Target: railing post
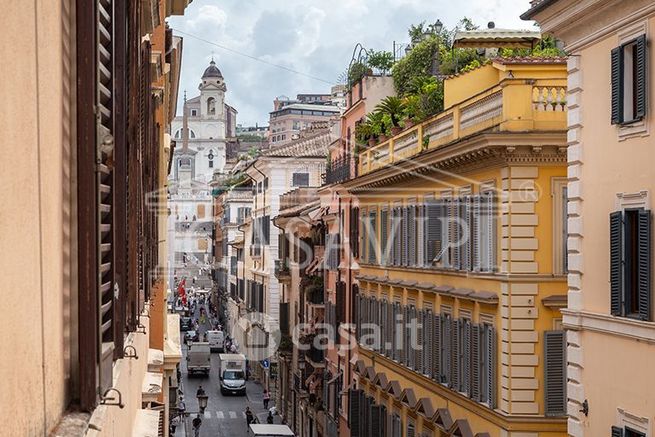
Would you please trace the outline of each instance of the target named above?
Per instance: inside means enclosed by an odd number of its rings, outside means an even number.
[[[423,128],[424,124],[422,123],[418,125],[417,132],[417,151],[414,153],[418,153],[422,150],[423,146]]]
[[[389,141],[388,145],[388,149],[389,163],[391,163],[395,162],[394,152],[395,138],[396,137],[392,137]]]
[[[460,134],[460,125],[461,111],[461,107],[460,105],[456,105],[453,109],[453,140],[458,139]]]

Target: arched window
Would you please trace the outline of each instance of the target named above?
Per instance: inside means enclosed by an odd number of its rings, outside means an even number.
[[[211,115],[215,114],[216,110],[215,106],[216,102],[215,98],[211,97],[207,99],[207,113]]]
[[[196,138],[196,135],[194,131],[190,129],[189,130],[189,137],[192,138]]]
[[[182,135],[183,129],[178,129],[175,133],[174,138],[177,139],[181,139],[182,137]],[[196,135],[194,131],[190,129],[189,130],[189,138],[196,138]]]

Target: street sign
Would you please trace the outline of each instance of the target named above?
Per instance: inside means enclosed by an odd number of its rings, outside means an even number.
[[[270,361],[267,359],[265,359],[261,362],[264,369],[268,369],[270,366]]]

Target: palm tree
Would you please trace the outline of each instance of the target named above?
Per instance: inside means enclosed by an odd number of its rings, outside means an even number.
[[[392,127],[400,127],[400,122],[404,112],[405,108],[405,104],[401,98],[394,96],[388,96],[378,104],[375,108],[376,112],[386,114],[390,117],[391,121]]]

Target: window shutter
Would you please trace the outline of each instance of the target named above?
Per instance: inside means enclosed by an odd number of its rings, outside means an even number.
[[[496,223],[495,195],[493,191],[489,191],[483,195],[483,202],[487,205],[483,212],[487,215],[486,222],[486,233],[485,256],[485,262],[482,267],[488,272],[493,272],[496,265],[496,243],[497,239],[496,236],[497,232]]]
[[[388,265],[388,246],[387,248],[388,240],[388,219],[389,211],[386,209],[380,211],[380,249],[381,253],[380,258],[380,265]]]
[[[351,437],[360,437],[360,414],[362,413],[361,408],[360,402],[363,392],[362,390],[350,390],[349,395],[349,419],[350,423]]]
[[[441,346],[441,316],[438,314],[434,314],[433,319],[433,333],[432,366],[432,378],[437,381],[441,380],[440,376],[441,374],[440,368]]]
[[[638,292],[639,314],[641,320],[650,321],[651,319],[651,221],[651,210],[639,210],[638,215]]]
[[[367,221],[366,217],[366,213],[362,211],[360,214],[359,224],[360,228],[360,236],[361,238],[359,246],[358,244],[359,252],[359,257],[362,261],[367,260],[365,251],[367,247],[367,240],[368,236],[366,223]]]
[[[421,345],[423,349],[422,352],[422,373],[429,377],[431,374],[432,364],[431,366],[432,350],[432,314],[430,310],[423,310],[423,315],[422,322],[423,326],[422,333],[423,336]]]
[[[471,390],[469,395],[473,400],[480,401],[480,350],[480,338],[481,330],[479,325],[472,325],[471,344],[471,353],[472,357],[471,364]]]
[[[496,336],[494,327],[490,326],[485,330],[487,349],[487,397],[488,395],[487,401],[490,408],[495,410],[496,406],[496,384],[497,386],[496,377]]]
[[[461,245],[460,238],[461,228],[459,225],[460,215],[461,207],[460,209],[461,198],[455,198],[448,209],[449,217],[448,223],[449,231],[449,241],[452,255],[452,259],[450,261],[450,267],[457,269],[462,269],[461,260]]]
[[[461,342],[462,352],[460,356],[460,366],[461,372],[460,391],[466,393],[470,393],[470,374],[471,352],[471,324],[470,320],[464,319],[462,321],[462,328],[463,338]]]
[[[376,212],[372,210],[369,214],[369,223],[370,225],[369,230],[368,253],[368,259],[369,263],[374,264],[377,262],[376,251],[377,234],[376,231]]]
[[[402,340],[402,364],[409,368],[410,357],[409,356],[409,350],[408,327],[408,322],[410,315],[410,310],[408,306],[403,306]]]
[[[427,236],[426,241],[427,245],[426,250],[426,266],[431,266],[442,249],[442,232],[443,204],[438,203],[434,200],[430,200],[425,207],[427,214]]]
[[[407,436],[405,437],[415,437],[415,427],[414,425],[410,423],[407,427]]]
[[[427,264],[425,260],[426,256],[425,257],[426,236],[425,209],[425,205],[421,204],[416,206],[417,212],[416,225],[417,229],[416,246],[416,262],[417,266],[424,266]]]
[[[373,405],[371,408],[370,435],[375,436],[383,436],[383,411],[384,406],[378,405]]]
[[[616,47],[611,52],[611,124],[620,124],[623,120],[623,52],[622,47]]]
[[[460,319],[453,319],[451,322],[451,331],[450,335],[451,341],[451,355],[450,353],[451,363],[450,382],[449,386],[457,391],[460,387],[459,368],[460,346],[461,342],[460,335]]]
[[[448,383],[450,375],[450,366],[451,337],[452,325],[450,316],[444,314],[441,319],[442,325],[441,354],[441,367],[440,369],[441,373],[440,378],[442,383]]]
[[[471,248],[471,269],[474,271],[482,271],[484,263],[482,235],[482,217],[485,212],[487,203],[484,200],[482,195],[478,195],[471,198],[471,226],[470,230]]]
[[[359,229],[359,207],[350,207],[350,237],[349,239],[350,247],[353,257],[358,257]]]
[[[564,331],[546,331],[544,334],[544,344],[545,366],[544,370],[545,388],[545,412],[547,416],[565,416],[567,412],[566,382],[566,337]]]
[[[611,437],[622,437],[624,436],[624,432],[623,428],[612,426],[611,429]]]
[[[409,229],[409,208],[409,206],[402,207],[402,225],[401,248],[401,266],[408,266],[408,257]]]
[[[283,335],[289,335],[290,331],[289,330],[289,303],[280,302],[279,306],[280,320],[280,330]]]
[[[635,93],[636,107],[635,118],[640,119],[644,117],[646,113],[647,103],[647,67],[648,63],[647,54],[647,43],[645,35],[641,35],[636,41],[635,54]]]
[[[398,342],[399,330],[395,328],[397,328],[397,324],[398,304],[396,301],[391,304],[392,308],[393,327],[394,327],[391,339],[391,345],[392,349],[391,354],[393,360],[399,361],[399,357],[398,348],[399,347]]]
[[[622,249],[623,219],[623,213],[620,211],[610,213],[610,280],[611,302],[611,314],[615,316],[622,316],[622,301],[621,297],[623,288]]]
[[[401,210],[398,206],[393,209],[394,213],[394,217],[392,234],[393,238],[393,266],[401,266],[401,258],[402,242],[401,233],[402,225]]]
[[[408,223],[407,225],[408,235],[406,239],[406,243],[408,247],[407,265],[411,267],[415,267],[417,263],[416,230],[416,205],[408,206]]]
[[[472,267],[472,247],[473,243],[471,215],[472,196],[465,196],[460,206],[460,218],[464,224],[461,228],[460,234],[462,257],[462,264],[461,268],[464,270],[470,270]]]

